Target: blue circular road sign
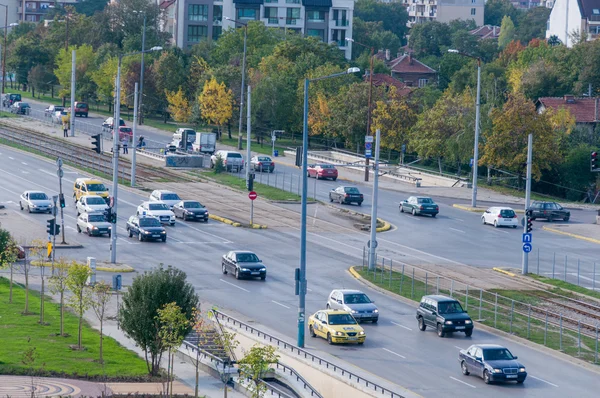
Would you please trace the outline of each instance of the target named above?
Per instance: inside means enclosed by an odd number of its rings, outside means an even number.
[[[523,251],[526,253],[528,253],[532,251],[532,245],[529,243],[524,243],[523,246]]]

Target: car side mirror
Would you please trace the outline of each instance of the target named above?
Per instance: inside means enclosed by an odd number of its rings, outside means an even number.
[[[475,357],[475,360],[479,362],[482,362],[482,358],[480,357]]]
[[[322,324],[327,324],[327,321],[324,320],[320,322],[322,322]]]
[[[432,315],[437,316],[437,312],[436,311],[432,311]]]
[[[516,359],[514,360],[518,359],[518,356],[513,356],[513,359]]]
[[[342,304],[342,300],[335,300],[340,304]]]

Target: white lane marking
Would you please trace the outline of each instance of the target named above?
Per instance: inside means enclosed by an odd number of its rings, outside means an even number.
[[[178,241],[175,243],[182,244],[224,244],[231,243],[233,242],[215,241]],[[172,238],[171,238],[169,239],[174,239]]]
[[[528,377],[535,379],[548,384],[550,385],[558,388],[559,386],[557,385],[540,378],[534,376],[530,374],[529,373]]]
[[[405,359],[406,359],[406,357],[402,355],[388,349],[384,348],[381,348],[384,350],[392,354],[402,358]]]
[[[14,158],[13,157],[9,157],[9,159],[14,160]]]
[[[170,236],[169,239],[172,240],[173,240],[178,243],[183,243],[182,241]]]
[[[460,347],[455,345],[454,347],[460,350],[462,350],[464,349]]]
[[[25,162],[21,162],[22,164],[27,166],[28,164]]]
[[[207,232],[203,230],[193,227],[183,222],[177,221],[177,225],[181,225],[191,229],[193,230],[220,240],[224,241],[223,243],[225,244],[234,243],[221,236]]]
[[[450,380],[451,379],[458,382],[468,386],[472,388],[476,388],[475,386],[458,379],[454,378],[455,377],[450,376]]]
[[[450,227],[449,229],[457,232],[463,233],[463,234],[467,232],[461,230]]]
[[[250,291],[234,284],[226,281],[222,279],[220,279],[220,281],[227,284],[237,288],[246,292],[250,292]]]
[[[403,328],[407,330],[412,331],[412,329],[398,323],[392,321],[391,323],[395,325]]]
[[[50,172],[44,169],[41,169],[40,167],[39,171],[45,174],[51,175],[52,176],[56,178],[57,178],[57,174],[55,173]],[[68,179],[63,177],[63,180],[68,181],[66,182],[74,183],[74,180]]]
[[[495,229],[496,230],[492,230],[495,232],[507,234],[509,234],[509,232]]]
[[[291,308],[287,306],[274,300],[271,300],[273,303],[278,305],[287,309],[289,309]]]
[[[128,244],[132,244],[130,241],[119,236],[117,236],[118,239],[123,241],[127,243]]]
[[[29,172],[24,170],[21,170],[21,173],[25,174],[29,174]]]
[[[464,220],[456,218],[450,217],[449,218],[456,221],[464,222]]]
[[[317,218],[317,213],[319,206],[316,206],[315,208],[315,212],[313,218],[313,226],[314,228]]]

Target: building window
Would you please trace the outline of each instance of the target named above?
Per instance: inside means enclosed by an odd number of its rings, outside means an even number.
[[[300,0],[286,0],[286,3],[291,4],[300,4]]]
[[[277,24],[278,22],[278,8],[276,7],[265,7],[264,10],[264,18],[266,18],[267,19],[269,24]]]
[[[476,15],[476,10],[475,8],[471,8],[471,14],[472,16]]]
[[[278,3],[278,0],[265,0],[264,3]]]
[[[428,81],[428,79],[419,79],[418,83],[418,87],[423,87],[427,85]]]
[[[213,22],[221,22],[222,20],[222,14],[223,6],[221,5],[213,5]]]
[[[286,13],[286,24],[289,25],[296,25],[297,23],[297,19],[300,19],[300,8],[287,8]]]
[[[207,21],[208,19],[208,6],[206,5],[192,4],[188,6],[188,20],[191,21]]]
[[[306,12],[306,18],[308,22],[324,22],[325,20],[325,13],[324,11],[308,10]]]
[[[306,34],[307,37],[317,37],[324,41],[324,30],[322,29],[307,29]]]
[[[332,41],[336,42],[339,47],[345,47],[347,46],[346,39],[346,30],[342,29],[336,29],[332,30]]]
[[[255,20],[257,15],[257,9],[253,8],[238,8],[237,11],[237,19],[240,20]]]
[[[220,36],[222,33],[222,26],[213,26],[212,29],[212,38],[213,40],[217,40]]]
[[[206,39],[207,35],[207,28],[206,26],[194,25],[188,25],[188,34],[187,41],[191,43],[195,43],[199,42],[203,39]]]
[[[345,10],[333,10],[333,19],[335,22],[335,26],[348,26],[347,11]]]
[[[476,0],[471,0],[472,4],[476,4]]]

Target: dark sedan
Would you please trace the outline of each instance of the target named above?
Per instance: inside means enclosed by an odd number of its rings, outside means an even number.
[[[526,369],[508,349],[502,346],[493,344],[481,344],[477,345],[473,345],[466,350],[460,350],[459,355],[459,361],[463,375],[467,376],[472,373],[477,376],[482,377],[485,383],[515,381],[519,384],[523,383],[527,376]]]
[[[430,215],[435,218],[439,211],[439,207],[431,198],[427,197],[415,196],[411,196],[406,200],[402,201],[399,206],[400,212],[410,212],[413,216],[420,215]]]
[[[146,216],[134,216],[136,215],[130,217],[127,222],[126,229],[130,238],[136,234],[140,242],[147,240],[162,240],[162,242],[166,242],[167,234],[165,229],[157,218]]]
[[[236,279],[240,279],[243,277],[248,277],[252,278],[259,277],[263,280],[265,280],[267,271],[265,266],[255,253],[247,251],[231,251],[222,256],[222,273],[226,274],[231,271],[235,275]]]
[[[357,187],[341,186],[334,189],[329,192],[329,196],[330,202],[337,202],[341,204],[346,204],[357,203],[358,206],[361,206],[364,199],[363,194],[361,194]]]
[[[549,221],[558,220],[562,220],[568,222],[570,218],[570,211],[565,209],[559,204],[555,202],[547,202],[535,201],[529,206],[532,211],[532,219],[541,218],[547,219]]]
[[[180,218],[184,220],[197,220],[207,222],[209,217],[209,212],[200,202],[192,200],[185,200],[180,202],[173,206],[172,210],[176,218]]]

